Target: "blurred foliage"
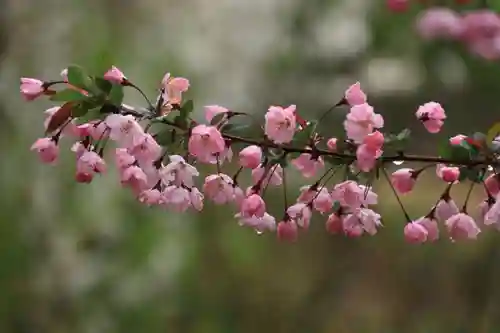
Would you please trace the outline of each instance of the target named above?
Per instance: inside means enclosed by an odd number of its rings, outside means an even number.
[[[335,1],[318,0],[286,2],[274,1],[164,1],[42,1],[0,1],[1,104],[0,114],[2,162],[0,166],[0,184],[4,191],[0,205],[0,332],[302,332],[500,332],[499,234],[485,231],[475,243],[453,244],[444,236],[437,244],[410,247],[402,241],[403,216],[385,183],[378,186],[385,227],[377,236],[355,240],[329,236],[324,231],[324,217],[317,217],[309,233],[303,235],[297,244],[279,244],[271,233],[260,236],[237,225],[229,211],[211,206],[202,214],[178,214],[145,208],[120,189],[113,173],[87,186],[74,184],[71,152],[55,169],[37,165],[28,147],[42,132],[43,102],[23,103],[17,95],[19,76],[56,77],[65,66],[74,62],[99,72],[115,63],[154,97],[158,82],[166,70],[189,77],[193,88],[190,96],[200,105],[217,103],[245,111],[262,113],[270,104],[297,104],[303,117],[312,118],[338,101],[345,86],[359,79],[370,93],[370,102],[385,116],[388,129],[397,132],[409,126],[416,137],[410,145],[414,151],[433,153],[438,141],[452,134],[484,131],[499,117],[496,108],[499,66],[475,58],[456,45],[420,42],[412,30],[415,12],[399,15],[388,14],[380,0]],[[431,138],[414,120],[415,107],[429,100],[441,101],[450,115],[445,132]],[[441,188],[430,177],[422,179],[416,193],[403,199],[413,217],[423,214],[434,202]],[[319,124],[322,132],[334,136],[342,127],[343,110]],[[269,189],[270,210],[278,216],[282,208],[281,191]],[[132,94],[126,102],[141,103],[140,97]],[[460,188],[455,195],[463,200],[466,189]],[[355,51],[346,52],[345,48],[358,41]],[[300,184],[289,187],[295,193]],[[477,188],[475,205],[481,193]]]

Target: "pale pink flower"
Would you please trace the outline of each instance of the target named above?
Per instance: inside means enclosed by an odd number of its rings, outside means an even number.
[[[353,213],[348,215],[344,220],[344,228],[351,229],[356,229],[355,226],[357,225],[361,226],[363,230],[372,236],[376,234],[378,227],[382,226],[380,220],[381,216],[377,213],[370,209],[366,208],[356,208]]]
[[[452,216],[445,221],[445,225],[450,235],[450,238],[454,241],[458,240],[471,239],[477,239],[478,234],[481,232],[473,218],[468,215],[464,213],[459,213]]]
[[[417,31],[422,38],[430,40],[437,39],[455,39],[460,37],[464,31],[464,25],[462,24],[462,20],[459,14],[451,9],[443,7],[433,7],[422,12],[417,21],[417,26],[416,24]]]
[[[80,141],[78,141],[74,143],[71,148],[71,151],[75,153],[76,157],[77,161],[86,151],[91,150],[95,147],[87,146]]]
[[[295,117],[296,105],[291,105],[290,107],[284,108],[277,106],[271,106],[265,116],[265,133],[269,139],[278,144],[288,143],[292,140],[296,130],[296,115]]]
[[[333,206],[334,201],[332,197],[326,187],[322,187],[320,191],[315,193],[315,197],[312,203],[315,210],[322,214],[324,214],[331,210]]]
[[[202,211],[204,206],[203,199],[204,201],[204,195],[195,187],[194,187],[190,189],[190,198],[191,204],[194,209],[198,211]]]
[[[435,102],[429,102],[420,106],[416,112],[417,119],[421,121],[428,132],[433,133],[438,133],[443,125],[446,118],[445,111],[439,103]]]
[[[114,66],[112,66],[104,75],[103,77],[104,79],[117,84],[122,84],[127,80],[121,70]]]
[[[312,213],[311,209],[309,205],[304,203],[297,203],[287,208],[287,212],[288,216],[300,227],[306,229],[308,229],[312,215]]]
[[[328,138],[327,145],[328,149],[333,152],[337,151],[337,138],[330,138],[329,140]]]
[[[152,162],[157,160],[161,156],[162,152],[162,148],[150,134],[144,133],[141,139],[138,139],[137,144],[130,148],[129,152],[133,156],[139,161],[146,162]]]
[[[68,125],[72,124],[72,134],[77,137],[80,138],[85,138],[92,135],[92,130],[94,126],[94,124],[90,123],[81,124],[79,125],[75,125],[72,120]]]
[[[409,222],[411,223],[407,223],[404,229],[404,233],[405,239],[408,243],[415,244],[419,244],[423,243],[427,241],[428,233],[427,229],[421,224],[414,222]]]
[[[342,224],[342,228],[345,235],[352,238],[356,238],[362,236],[364,232],[363,226],[362,225],[360,221],[355,215],[351,213],[341,218]]]
[[[266,213],[261,217],[251,216],[253,217],[242,217],[241,214],[236,214],[235,216],[239,221],[239,225],[248,227],[252,228],[259,234],[260,234],[266,231],[272,231],[276,230],[276,222],[274,217],[267,213]]]
[[[234,202],[238,210],[241,208],[241,205],[246,196],[243,190],[239,187],[235,185],[233,185],[234,198]]]
[[[242,201],[240,209],[240,213],[242,217],[246,218],[254,216],[259,217],[263,217],[266,211],[266,205],[263,199],[257,194],[251,194]]]
[[[378,128],[382,128],[384,124],[384,121],[381,115],[375,113],[372,106],[365,104],[356,105],[352,107],[350,111],[347,115],[347,118],[344,122],[344,127],[347,133],[348,138],[352,140],[356,143],[361,143],[367,135],[373,132],[373,130]]]
[[[95,140],[102,140],[108,138],[111,130],[111,128],[107,125],[106,121],[99,121],[95,122],[90,122],[93,126],[89,128],[91,138]],[[142,131],[138,131],[139,134]]]
[[[227,175],[223,174],[214,174],[206,177],[203,189],[204,194],[209,198],[216,204],[225,204],[234,200],[234,192],[233,181],[231,177]]]
[[[162,167],[162,165],[156,165],[156,162],[148,162],[138,161],[137,164],[144,172],[146,174],[148,181],[148,187],[154,187],[161,181],[161,177],[160,176],[159,171]]]
[[[404,194],[411,192],[416,182],[416,174],[415,170],[408,168],[403,168],[394,172],[391,176],[391,181],[392,185],[399,193]]]
[[[257,168],[260,165],[262,157],[262,150],[259,146],[254,145],[248,146],[239,152],[239,164],[243,167],[253,169]]]
[[[378,149],[374,149],[370,148],[367,144],[361,144],[356,151],[356,165],[360,170],[364,172],[368,172],[374,168],[376,164],[377,159],[382,155],[382,151]]]
[[[277,235],[279,240],[284,241],[293,242],[297,241],[298,237],[298,229],[297,224],[293,221],[287,220],[289,221],[282,221],[278,223],[277,228]]]
[[[439,237],[439,230],[437,221],[433,218],[426,217],[422,217],[417,220],[413,223],[419,224],[425,228],[427,232],[427,241],[432,242],[436,241]]]
[[[110,131],[109,135],[110,139],[118,143],[119,146],[123,148],[130,148],[137,145],[141,143],[144,137],[144,132],[142,128],[132,115],[110,114],[112,115],[107,116],[104,122],[109,127]]]
[[[179,77],[172,77],[168,72],[162,80],[162,86],[164,91],[163,98],[166,103],[173,104],[180,104],[182,101],[182,94],[188,90],[190,86],[189,80],[185,78]]]
[[[85,151],[80,156],[77,161],[77,173],[104,173],[106,170],[106,163],[96,152],[92,151]]]
[[[487,201],[483,202],[485,208],[483,208],[482,217],[483,215],[483,221],[484,225],[492,225],[496,227],[496,228],[500,230],[500,201],[496,200],[495,204],[490,205],[489,200],[485,200]],[[486,211],[486,213],[483,212]]]
[[[345,97],[344,97],[347,103],[351,106],[365,104],[367,101],[367,97],[366,95],[361,88],[360,82],[356,82],[356,83],[350,86],[345,92]]]
[[[436,173],[439,178],[448,183],[453,183],[457,181],[459,179],[460,175],[460,170],[458,167],[454,167],[446,166],[442,164],[438,164],[436,168]]]
[[[44,86],[44,82],[40,80],[32,78],[21,78],[20,91],[25,100],[30,101],[31,101],[44,94],[45,90]]]
[[[138,197],[138,201],[145,204],[149,206],[157,205],[161,203],[162,197],[162,196],[161,192],[157,189],[149,189],[141,192]]]
[[[300,191],[299,198],[298,196],[297,202],[301,202],[306,203],[311,201],[314,199],[318,192],[317,186],[305,185],[307,186],[302,186],[299,191]]]
[[[324,162],[321,156],[315,157],[309,153],[302,153],[296,158],[291,161],[291,164],[306,178],[310,178],[316,175],[317,172],[324,167]]]
[[[331,234],[336,235],[341,233],[344,231],[343,222],[341,218],[337,213],[332,213],[334,214],[330,214],[326,222],[326,231]]]
[[[212,126],[207,126],[202,124],[197,126],[192,129],[191,135],[189,139],[188,146],[189,153],[203,161],[211,160],[212,155],[222,153],[226,147],[225,142],[220,132],[216,127]]]
[[[193,177],[199,176],[198,170],[194,167],[186,162],[182,156],[176,155],[169,156],[170,162],[167,166],[163,167],[159,170],[159,174],[162,181],[166,186],[173,184],[177,186],[184,185],[188,187],[193,187],[194,183],[193,181]]]
[[[378,203],[378,195],[374,192],[372,191],[372,187],[370,186],[368,187],[364,185],[358,185],[363,194],[362,201],[362,205],[366,207],[366,206],[375,205]]]
[[[333,199],[339,202],[342,206],[351,208],[355,209],[360,207],[363,203],[364,197],[364,190],[354,181],[349,180],[343,182],[336,185],[335,186],[331,194]]]
[[[493,11],[485,9],[470,12],[463,15],[462,22],[464,28],[464,32],[462,35],[462,39],[468,46],[472,52],[490,60],[495,60],[500,58],[500,17]]]
[[[191,205],[191,192],[187,189],[183,187],[180,187],[173,185],[165,188],[162,194],[163,199],[162,200],[165,206],[177,212],[185,212]]]
[[[278,164],[268,167],[270,168],[265,177],[264,176],[266,168],[261,166],[252,170],[252,178],[254,184],[259,184],[259,181],[262,187],[266,187],[268,184],[275,186],[280,186],[283,181],[283,168]]]
[[[500,192],[500,174],[492,174],[486,178],[484,182],[484,184],[490,195],[495,196],[497,196]]]
[[[449,141],[451,145],[460,145],[467,137],[468,136],[461,134],[459,134],[455,136],[450,138]]]
[[[449,198],[450,199],[441,199],[438,203],[435,210],[435,214],[438,220],[445,221],[450,218],[450,217],[459,213],[459,210],[456,204],[453,199]]]
[[[204,107],[205,111],[205,116],[206,120],[210,123],[214,117],[218,115],[219,114],[225,114],[229,112],[230,111],[226,108],[218,105],[210,105]]]
[[[131,155],[127,149],[125,148],[117,148],[115,151],[115,163],[118,169],[124,169],[134,164],[136,161],[135,157]]]
[[[363,141],[363,144],[368,148],[375,151],[380,150],[382,149],[385,139],[383,134],[379,131],[374,131],[366,136]]]
[[[52,163],[56,161],[59,155],[59,147],[56,141],[51,138],[40,138],[35,141],[31,147],[31,150],[37,151],[39,159],[42,163],[46,163],[48,164]]]

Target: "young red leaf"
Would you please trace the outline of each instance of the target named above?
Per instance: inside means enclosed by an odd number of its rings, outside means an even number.
[[[68,121],[71,117],[71,112],[73,108],[75,103],[73,102],[67,102],[60,107],[51,117],[49,123],[48,122],[46,133],[51,133],[58,129],[59,128]]]

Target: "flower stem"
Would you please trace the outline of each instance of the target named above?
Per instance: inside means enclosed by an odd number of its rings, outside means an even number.
[[[407,222],[411,222],[409,215],[404,207],[404,206],[397,192],[392,184],[388,175],[384,167],[382,165],[381,169],[392,191],[398,202],[398,203],[404,214]]]

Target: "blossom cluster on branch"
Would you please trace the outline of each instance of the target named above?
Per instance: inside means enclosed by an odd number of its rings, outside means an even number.
[[[457,0],[445,2],[441,1],[423,0],[418,1],[412,0],[387,0],[387,6],[392,10],[396,12],[403,12],[409,9],[411,4],[419,1],[424,8],[419,14],[416,21],[416,31],[424,40],[450,40],[462,43],[471,53],[483,58],[491,61],[500,59],[500,16],[497,12],[500,8],[500,2],[493,0],[489,1],[483,0]]]
[[[500,226],[500,177],[496,172],[500,150],[498,142],[484,134],[458,135],[446,139],[436,157],[407,154],[405,145],[412,134],[407,128],[396,134],[383,133],[384,119],[369,103],[358,82],[347,88],[343,98],[317,120],[304,119],[295,106],[270,106],[262,122],[255,116],[216,105],[204,106],[204,123],[197,122],[191,117],[194,107],[193,101],[183,99],[190,86],[187,79],[166,74],[161,82],[158,96],[154,102],[117,68],[113,67],[103,75],[90,75],[80,66],[71,66],[62,72],[62,80],[44,81],[32,78],[21,78],[21,95],[29,101],[45,96],[61,104],[45,111],[45,136],[37,140],[31,148],[43,163],[54,164],[59,156],[59,144],[62,139],[71,141],[76,163],[75,180],[80,183],[90,183],[97,176],[107,172],[109,150],[119,173],[121,185],[131,190],[138,201],[148,206],[161,206],[181,212],[189,210],[201,211],[207,199],[217,205],[232,206],[240,224],[254,229],[258,232],[276,232],[279,239],[295,242],[300,232],[308,229],[314,211],[324,216],[326,229],[329,233],[357,237],[364,234],[375,235],[382,225],[381,216],[372,209],[379,199],[372,186],[374,181],[381,178],[387,180],[406,218],[406,226],[400,228],[409,243],[433,242],[439,238],[439,230],[443,229],[452,240],[476,239],[482,226]],[[412,191],[420,175],[431,168],[446,186],[434,205],[424,216],[414,219],[409,217],[399,197]],[[439,133],[446,119],[445,109],[437,102],[427,102],[416,109],[415,117],[430,134]],[[317,125],[326,115],[337,108],[349,108],[344,124],[345,133],[337,136],[320,132]],[[291,202],[287,197],[287,171],[293,167],[310,181]],[[284,203],[282,212],[275,216],[270,215],[265,199],[267,186],[282,187]],[[475,185],[484,187],[485,198],[474,217],[469,214],[468,203],[471,191]],[[470,182],[470,189],[464,204],[458,207],[450,192],[454,184]],[[125,87],[143,94],[147,107],[133,107],[123,103]],[[387,168],[403,161],[420,162],[425,164],[419,169],[401,168],[389,175]],[[203,164],[211,171],[203,180],[198,181]],[[244,185],[240,175],[249,172],[251,183]],[[240,117],[248,117],[250,125],[242,125],[234,120]],[[335,175],[342,177],[338,184],[330,184]],[[228,174],[232,168],[238,171]]]

